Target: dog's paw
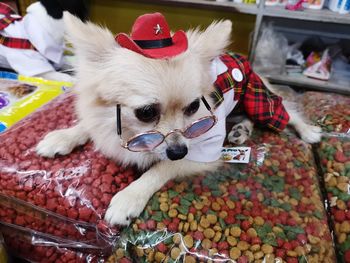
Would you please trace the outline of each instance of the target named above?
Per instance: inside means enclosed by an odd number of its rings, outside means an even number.
[[[234,125],[227,137],[228,141],[235,144],[239,145],[244,143],[250,136],[252,132],[253,127],[250,123],[244,122]]]
[[[38,155],[45,157],[53,158],[56,154],[65,155],[71,152],[76,145],[72,142],[70,138],[65,131],[66,130],[57,130],[49,133],[45,136],[43,140],[39,142],[36,148],[36,151]]]
[[[140,215],[146,205],[148,198],[143,196],[142,193],[129,190],[128,187],[115,195],[112,199],[108,208],[105,215],[105,220],[111,225],[130,225],[131,219]]]
[[[300,134],[301,139],[308,143],[316,143],[320,142],[322,135],[322,130],[320,127],[311,125],[308,125]]]

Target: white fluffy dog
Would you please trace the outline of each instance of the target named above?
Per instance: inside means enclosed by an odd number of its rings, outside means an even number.
[[[141,213],[150,197],[168,181],[175,178],[215,170],[221,163],[214,158],[206,158],[206,144],[209,140],[200,138],[216,129],[220,134],[211,136],[216,142],[210,146],[217,145],[214,155],[220,152],[225,136],[225,114],[215,111],[218,120],[215,126],[205,134],[194,139],[188,139],[180,131],[197,120],[210,114],[204,103],[199,102],[203,96],[212,104],[210,97],[213,87],[211,70],[213,60],[223,53],[229,44],[232,24],[229,20],[212,23],[205,31],[191,30],[187,32],[188,46],[186,51],[176,56],[165,59],[153,59],[119,46],[111,32],[91,23],[84,23],[72,16],[65,14],[65,22],[68,28],[69,36],[76,49],[78,60],[76,67],[78,80],[76,87],[77,99],[76,108],[79,119],[78,124],[71,128],[50,132],[37,146],[37,153],[43,156],[53,157],[57,154],[65,155],[71,152],[76,146],[84,144],[91,139],[98,150],[108,157],[123,165],[135,164],[142,169],[149,169],[138,179],[114,196],[104,218],[112,225],[116,224],[125,225],[130,223],[131,218],[136,217]],[[140,133],[155,130],[167,135],[162,143],[152,151],[134,152],[124,148],[118,135],[116,116],[116,104],[122,109],[120,119],[123,141]],[[289,110],[290,122],[305,140],[313,142],[320,140],[319,129],[304,122],[298,114]],[[248,134],[252,126],[247,120],[241,125],[248,126]],[[231,111],[233,107],[227,101],[226,107]],[[159,30],[158,25],[154,30]],[[195,157],[199,154],[200,158]]]

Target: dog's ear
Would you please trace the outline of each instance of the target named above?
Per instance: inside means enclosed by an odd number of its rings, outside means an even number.
[[[210,61],[224,52],[224,51],[230,43],[231,34],[232,28],[232,22],[229,20],[214,21],[206,30],[202,31],[198,28],[193,30],[188,30],[187,34],[189,45],[189,51],[198,53],[202,58]]]
[[[66,29],[66,35],[69,42],[73,44],[75,52],[79,60],[93,62],[98,62],[101,58],[105,54],[109,52],[118,46],[111,32],[107,29],[94,24],[90,22],[83,22],[78,18],[74,16],[67,12],[64,12],[64,16],[63,16]]]

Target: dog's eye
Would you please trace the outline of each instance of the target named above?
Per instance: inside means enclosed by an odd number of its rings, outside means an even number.
[[[143,107],[139,108],[135,110],[135,115],[140,121],[147,122],[152,122],[158,119],[160,114],[160,108],[158,104],[150,104],[152,105],[147,105]]]
[[[185,115],[190,116],[197,112],[199,108],[200,103],[199,99],[195,99],[197,100],[194,100],[191,104],[186,107],[184,111]]]

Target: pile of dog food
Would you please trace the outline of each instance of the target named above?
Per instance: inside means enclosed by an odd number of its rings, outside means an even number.
[[[325,132],[348,133],[350,130],[350,96],[346,96],[337,94],[317,92],[306,92],[303,96],[302,104],[307,117],[314,123],[322,128]]]
[[[321,126],[326,133],[321,143],[313,148],[290,133],[278,134],[266,131],[257,131],[245,146],[252,147],[249,164],[225,164],[215,172],[180,181],[170,181],[151,198],[142,214],[129,227],[122,229],[108,226],[102,219],[113,195],[136,179],[137,171],[120,167],[94,150],[91,143],[74,150],[71,154],[50,159],[40,157],[35,152],[35,147],[48,131],[73,126],[76,121],[73,111],[74,95],[68,93],[63,95],[12,127],[0,136],[0,231],[3,235],[6,247],[20,257],[36,262],[204,262],[210,261],[233,262],[335,262],[336,253],[340,262],[350,262],[350,201],[349,188],[350,166],[350,136],[345,134],[349,130],[350,102],[349,97],[307,91],[301,102],[312,122]],[[330,230],[334,230],[336,244],[335,251]],[[326,212],[323,206],[328,203]]]
[[[350,185],[350,137],[331,136],[323,139],[318,149],[318,153],[323,174],[332,218],[332,226],[335,231],[337,246],[341,262],[350,262],[350,197],[349,193]]]
[[[35,147],[45,134],[52,130],[69,127],[74,124],[75,120],[73,113],[74,96],[70,94],[65,94],[22,121],[0,136],[0,230],[10,251],[15,251],[17,255],[36,262],[93,262],[110,254],[118,234],[117,229],[109,228],[102,219],[111,199],[115,193],[126,187],[134,178],[134,170],[119,167],[112,161],[105,158],[99,153],[95,151],[90,143],[74,151],[70,154],[52,159],[42,158],[36,154]]]
[[[179,182],[170,182],[152,197],[143,213],[130,228],[125,230],[121,235],[120,246],[113,257],[116,262],[187,262],[204,262],[208,259],[217,260],[234,260],[241,262],[290,262],[334,262],[335,258],[331,237],[318,184],[318,179],[311,148],[295,137],[286,135],[281,136],[271,133],[265,132],[249,143],[252,148],[252,156],[249,164],[227,164],[214,173]]]

